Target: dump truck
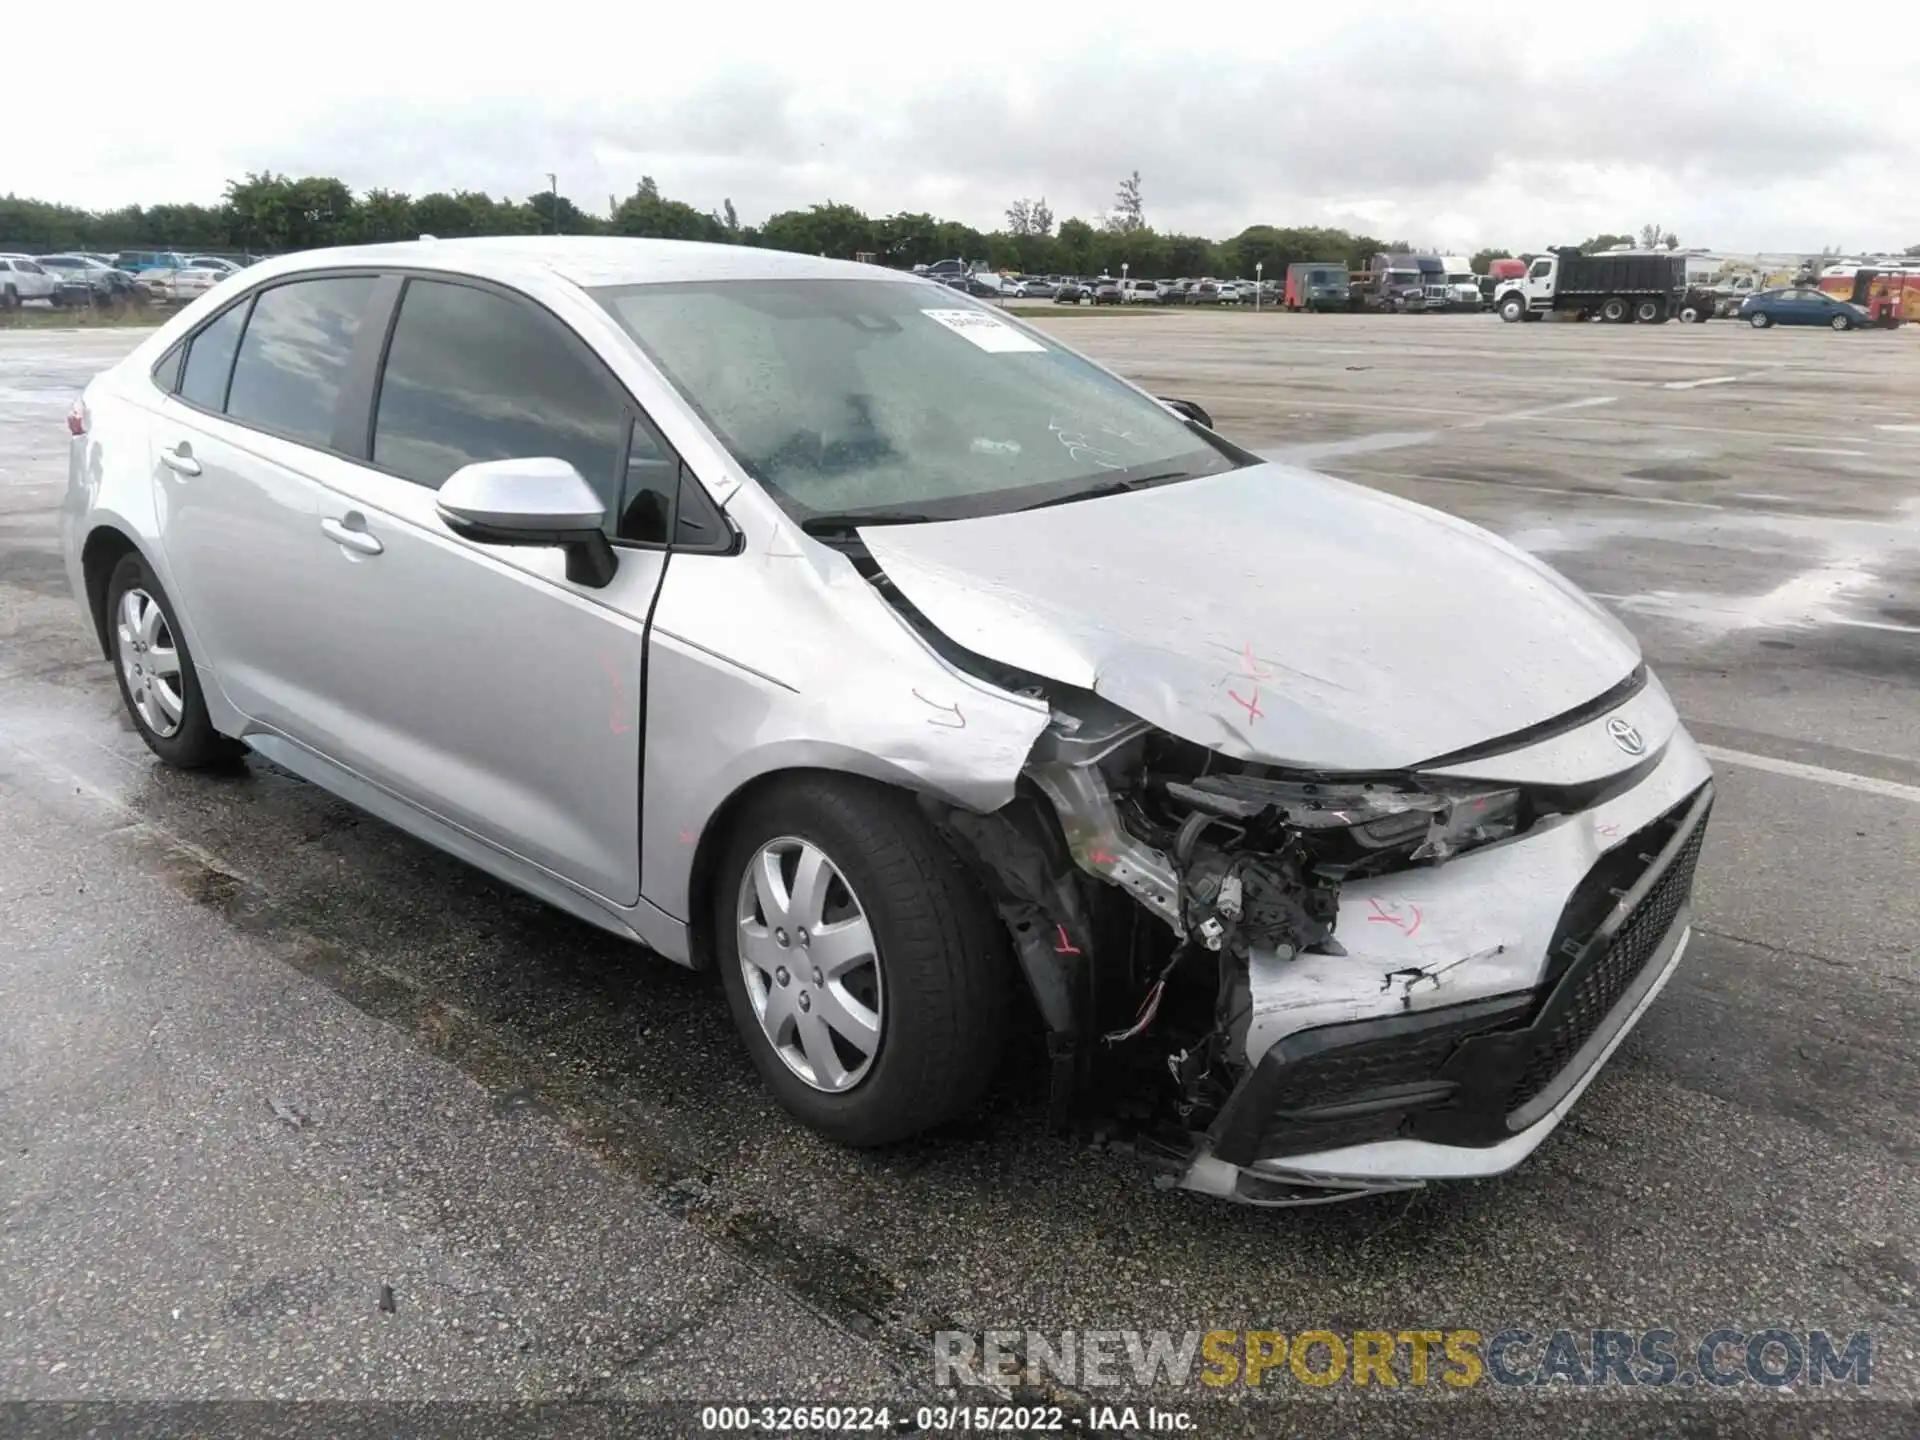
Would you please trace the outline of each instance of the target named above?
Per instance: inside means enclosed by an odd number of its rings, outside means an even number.
[[[1561,247],[1535,257],[1521,277],[1501,283],[1494,304],[1505,322],[1539,319],[1551,313],[1569,313],[1583,319],[1596,317],[1614,323],[1661,323],[1670,318],[1705,319],[1713,312],[1709,299],[1689,286],[1687,256],[1661,251],[1588,255],[1572,247]]]

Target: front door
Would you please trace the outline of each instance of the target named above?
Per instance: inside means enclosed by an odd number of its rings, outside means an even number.
[[[633,452],[649,457],[663,447],[623,391],[578,337],[529,301],[488,287],[416,278],[406,283],[374,398],[369,462],[327,457],[315,525],[328,553],[325,604],[302,639],[305,672],[329,719],[323,749],[337,762],[427,811],[608,901],[631,905],[639,897],[639,819],[646,619],[666,566],[665,533],[650,547],[641,506],[628,507],[643,529],[623,534],[622,498]],[[610,534],[619,542],[616,578],[600,590],[569,582],[558,548],[478,545],[455,537],[438,518],[435,491],[457,468],[476,461],[551,456],[571,461],[607,504]]]

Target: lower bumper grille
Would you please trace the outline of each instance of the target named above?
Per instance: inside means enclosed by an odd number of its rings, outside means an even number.
[[[1576,888],[1565,909],[1547,982],[1538,990],[1439,1009],[1300,1032],[1274,1045],[1223,1109],[1209,1133],[1215,1155],[1231,1164],[1401,1136],[1465,1145],[1495,1144],[1523,1126],[1511,1122],[1532,1103],[1579,1078],[1568,1069],[1649,967],[1688,901],[1711,803],[1710,784],[1617,847]]]

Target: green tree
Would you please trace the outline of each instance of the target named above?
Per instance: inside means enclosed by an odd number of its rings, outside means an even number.
[[[644,176],[634,193],[617,206],[609,228],[618,235],[688,240],[723,241],[729,238],[724,221],[711,214],[703,213],[687,203],[662,197],[652,176]]]
[[[1097,266],[1097,233],[1089,223],[1076,217],[1060,223],[1055,247],[1056,261],[1063,271],[1076,275],[1091,274]]]
[[[1136,169],[1121,181],[1117,190],[1113,209],[1106,222],[1106,229],[1121,234],[1144,230],[1146,225],[1140,172]]]
[[[360,202],[360,224],[362,238],[369,242],[396,242],[416,239],[422,228],[416,221],[414,201],[406,194],[380,189],[367,192]]]
[[[803,211],[789,211],[771,216],[761,230],[761,241],[766,246],[800,253],[825,255],[830,258],[851,259],[862,252],[878,252],[878,237],[875,222],[854,206],[828,201]]]
[[[1636,237],[1631,234],[1602,233],[1582,242],[1579,247],[1581,253],[1592,254],[1607,250],[1619,245],[1635,245]]]
[[[1490,249],[1476,251],[1470,258],[1470,266],[1475,274],[1484,275],[1490,273],[1491,261],[1512,258],[1510,252],[1503,249]]]

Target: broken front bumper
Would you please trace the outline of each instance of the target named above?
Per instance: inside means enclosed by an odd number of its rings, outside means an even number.
[[[1690,938],[1690,888],[1713,794],[1708,766],[1684,731],[1676,729],[1658,763],[1637,785],[1594,808],[1441,865],[1346,887],[1337,930],[1349,954],[1280,960],[1254,952],[1246,1049],[1251,1069],[1210,1128],[1179,1183],[1185,1188],[1258,1204],[1301,1204],[1416,1186],[1428,1180],[1492,1176],[1514,1167],[1549,1134],[1665,984]]]

